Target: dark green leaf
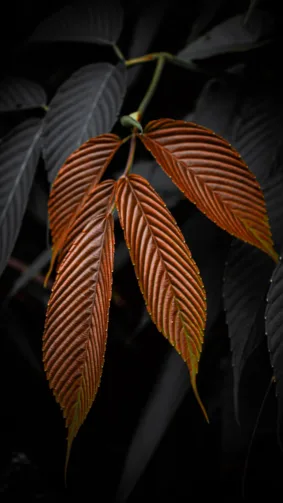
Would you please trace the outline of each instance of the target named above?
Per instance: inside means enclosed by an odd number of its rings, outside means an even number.
[[[271,20],[266,12],[254,10],[249,22],[245,24],[243,15],[237,15],[226,20],[222,23],[216,26],[202,36],[191,43],[177,54],[178,59],[185,62],[189,62],[193,60],[199,60],[222,54],[234,52],[240,52],[250,50],[258,46],[260,38],[264,36],[269,32],[272,25]]]
[[[81,0],[65,6],[39,24],[30,39],[33,42],[56,42],[60,41],[71,42],[73,41],[80,42],[94,43],[106,45],[111,45],[116,43],[120,35],[123,24],[123,12],[118,0],[104,0],[92,1]]]
[[[51,259],[52,254],[51,249],[46,249],[33,261],[19,277],[15,282],[10,292],[9,293],[9,297],[13,297],[33,279],[41,273],[42,269],[48,266]]]
[[[33,118],[25,121],[18,126],[1,141],[0,148],[0,240],[1,244],[0,253],[0,274],[2,273],[16,241],[27,204],[28,198],[34,175],[40,155],[42,123],[40,119]]]
[[[238,395],[240,379],[245,362],[259,344],[264,336],[264,331],[260,330],[260,326],[263,322],[263,317],[266,293],[269,285],[269,281],[274,267],[273,261],[266,255],[259,250],[247,244],[234,239],[229,252],[224,274],[223,296],[232,354],[232,361],[234,380],[234,403],[237,420],[239,421],[239,412]]]
[[[7,77],[0,80],[0,112],[5,112],[19,110],[23,110],[42,107],[46,106],[46,95],[44,89],[40,85],[35,82],[21,78]]]
[[[269,290],[267,296],[267,305],[265,319],[266,317],[266,333],[271,363],[276,381],[276,394],[278,398],[279,408],[282,414],[283,396],[283,273],[282,260],[280,257],[280,260],[276,267],[272,276]]]
[[[117,501],[122,502],[127,501],[129,496],[143,473],[147,465],[158,446],[166,430],[190,386],[186,370],[182,364],[181,360],[176,353],[172,350],[162,369],[159,376],[141,416],[128,451],[122,473],[117,493]]]
[[[242,87],[229,84],[219,80],[214,79],[209,81],[202,91],[198,99],[193,119],[197,123],[209,128],[221,135],[237,149],[248,166],[258,179],[262,186],[277,162],[277,158],[282,146],[283,108],[281,94],[276,90],[267,99],[266,90],[254,92]]]
[[[224,0],[213,0],[215,1],[207,0],[199,0],[197,4],[199,14],[198,15],[192,26],[191,32],[189,38],[187,42],[189,44],[198,37],[204,31],[214,18],[224,2]]]
[[[148,52],[157,34],[166,12],[169,6],[169,0],[160,0],[155,3],[153,3],[146,6],[139,12],[136,25],[134,27],[133,37],[129,48],[128,59],[136,58],[145,54]],[[136,65],[128,68],[128,77],[129,85],[134,81],[142,70],[142,65]]]
[[[53,182],[60,168],[64,163],[69,155],[91,137],[110,132],[115,123],[121,107],[126,89],[126,68],[122,62],[115,66],[108,63],[96,63],[81,68],[62,84],[50,104],[50,108],[45,118],[43,138],[43,152],[49,181]]]

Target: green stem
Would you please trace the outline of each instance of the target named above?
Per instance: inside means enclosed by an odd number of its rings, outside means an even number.
[[[133,164],[136,147],[136,129],[134,128],[132,133],[130,147],[127,162],[123,175],[124,176],[126,176],[132,167]]]
[[[170,60],[175,58],[172,54],[164,52],[158,52],[156,53],[152,53],[139,57],[128,60],[125,61],[125,65],[128,67],[138,64],[153,61],[161,58],[162,57],[167,60]]]
[[[113,44],[113,49],[116,54],[121,61],[125,62],[125,58],[119,47],[115,44]]]
[[[159,56],[154,74],[153,75],[151,82],[145,95],[143,99],[138,108],[138,112],[140,117],[141,118],[145,111],[148,105],[152,98],[160,79],[165,62],[165,57],[163,56]]]

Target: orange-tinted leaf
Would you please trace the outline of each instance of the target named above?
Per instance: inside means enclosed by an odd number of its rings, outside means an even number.
[[[190,372],[192,387],[206,417],[206,413],[198,395],[196,384],[196,375],[198,371],[198,364],[202,348],[206,318],[206,299],[203,285],[199,271],[184,240],[183,236],[174,219],[161,198],[144,178],[138,175],[131,175],[120,178],[117,183],[116,200],[119,216],[141,291],[145,299],[148,311],[156,326],[176,349],[187,364]]]
[[[84,203],[80,208],[75,219],[70,227],[64,243],[64,246],[59,256],[59,260],[61,263],[72,244],[77,238],[83,230],[87,223],[95,216],[95,218],[106,215],[110,209],[113,202],[115,184],[114,180],[106,180],[97,185],[95,185],[87,195]]]
[[[66,469],[73,440],[86,417],[97,393],[102,373],[107,335],[108,317],[112,286],[112,276],[114,252],[114,234],[113,217],[110,211],[107,215],[94,215],[73,244],[59,268],[48,305],[43,342],[44,365],[49,383],[57,401],[62,409],[68,431],[68,444],[66,462]]]
[[[49,216],[53,245],[53,254],[56,255],[62,248],[68,232],[70,228],[73,224],[80,209],[84,203],[91,188],[98,183],[117,150],[120,146],[122,142],[118,136],[111,134],[105,134],[91,139],[86,142],[70,156],[60,170],[51,190],[49,201]]]
[[[146,147],[151,152],[165,172],[186,196],[204,213],[219,226],[231,234],[259,248],[277,261],[278,257],[274,249],[263,194],[255,177],[250,171],[239,155],[228,142],[205,127],[183,121],[168,119],[161,119],[149,123],[144,130],[145,134],[139,136]]]

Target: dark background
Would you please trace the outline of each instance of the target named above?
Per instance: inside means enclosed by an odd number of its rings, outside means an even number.
[[[122,232],[116,222],[117,264],[114,276],[114,295],[111,307],[107,353],[101,386],[94,404],[73,445],[68,474],[68,488],[64,488],[65,429],[63,419],[46,381],[41,362],[41,340],[49,291],[43,288],[41,278],[26,285],[1,312],[0,356],[0,501],[13,501],[20,497],[29,501],[67,501],[75,495],[83,501],[113,501],[121,478],[124,462],[138,423],[142,420],[148,400],[159,400],[153,394],[173,350],[152,324],[145,319],[143,301],[137,285],[131,263],[125,258]],[[133,491],[127,500],[131,503],[148,500],[177,502],[192,499],[242,500],[242,481],[245,473],[245,500],[281,501],[283,493],[282,475],[283,459],[276,436],[277,405],[273,385],[269,390],[253,439],[246,470],[245,464],[257,416],[272,375],[265,340],[259,346],[248,361],[242,377],[239,396],[241,427],[235,421],[233,403],[233,380],[228,332],[220,294],[221,277],[215,279],[209,286],[211,297],[217,299],[210,329],[207,334],[198,377],[198,389],[210,416],[210,425],[206,424],[188,383],[187,389],[170,421],[170,411],[164,409],[166,431]],[[198,96],[209,78],[220,75],[228,82],[240,79],[243,86],[270,97],[280,86],[282,27],[279,12],[272,2],[258,2],[275,24],[268,44],[251,52],[215,57],[200,63],[201,71],[194,72],[178,66],[166,65],[158,90],[145,115],[144,122],[160,117],[184,118],[193,111]],[[51,99],[59,85],[76,69],[91,62],[118,60],[112,50],[87,44],[55,44],[30,47],[24,43],[40,21],[55,9],[55,3],[29,1],[6,7],[0,21],[2,37],[1,74],[25,77],[41,83]],[[126,56],[133,41],[135,26],[141,13],[150,6],[160,12],[160,25],[147,52],[158,51],[178,52],[185,44],[193,22],[209,2],[169,0],[158,6],[158,2],[123,2],[126,16],[124,29],[118,45]],[[29,203],[12,257],[1,279],[0,294],[2,303],[23,268],[32,262],[47,245],[47,200],[49,188],[42,160],[38,168]],[[200,268],[223,270],[231,238],[209,222],[181,195],[171,209],[192,248],[194,257]],[[147,63],[129,88],[121,114],[134,111],[142,98],[152,75],[154,63]],[[223,2],[211,25],[216,24],[233,15],[247,10],[250,2]],[[29,114],[21,112],[0,117],[1,137]],[[120,171],[126,155],[125,150],[112,165],[112,175]],[[161,409],[150,427],[153,435],[158,435]],[[225,73],[228,67],[243,65],[243,73]],[[148,160],[148,155],[138,148],[137,160]],[[114,131],[126,135],[118,123]],[[56,2],[56,9],[65,4]]]

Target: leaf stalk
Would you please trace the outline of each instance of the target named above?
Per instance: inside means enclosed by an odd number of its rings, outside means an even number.
[[[174,58],[175,57],[171,54],[166,52],[155,52],[157,53],[152,53],[148,54],[135,58],[130,59],[125,61],[125,65],[128,67],[138,64],[144,63],[160,59],[161,57],[167,60],[173,60]]]
[[[131,141],[129,151],[128,157],[125,169],[123,175],[124,176],[126,176],[128,174],[132,167],[134,159],[136,147],[136,128],[134,128],[133,131],[133,133],[131,137]]]

